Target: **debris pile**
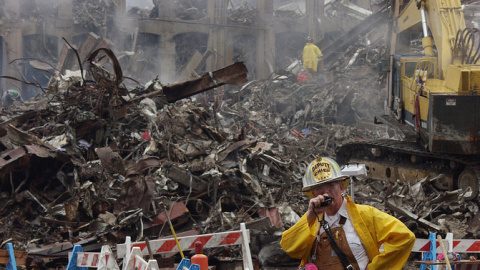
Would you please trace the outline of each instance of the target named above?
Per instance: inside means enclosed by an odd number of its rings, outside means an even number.
[[[253,24],[258,16],[256,9],[248,4],[249,3],[245,3],[237,8],[233,8],[228,10],[229,16],[229,20],[233,22],[245,24]]]
[[[207,1],[198,1],[200,0],[193,1],[189,0],[187,1],[183,0],[185,1],[176,1],[176,3],[175,12],[177,17],[184,20],[198,20],[204,18],[207,14]]]
[[[195,0],[182,0],[180,1],[174,1],[175,9],[175,15],[178,19],[187,20],[199,20],[206,17],[207,13],[207,1]],[[153,18],[159,18],[159,9],[161,10],[162,8],[159,1],[153,1],[153,6],[150,10],[149,8],[132,7],[126,12],[129,17],[142,19]]]
[[[27,250],[29,254],[28,268],[42,268],[66,265],[67,252],[75,244],[81,244],[84,251],[98,251],[102,245],[124,243],[126,235],[137,241],[169,236],[167,214],[178,234],[199,234],[238,229],[239,223],[244,222],[251,231],[252,254],[259,265],[297,265],[298,261],[285,257],[278,244],[282,231],[294,224],[306,209],[308,198],[301,194],[301,178],[309,162],[317,155],[335,157],[335,147],[353,140],[364,140],[389,136],[384,127],[377,127],[369,123],[375,113],[382,110],[381,84],[371,82],[381,81],[382,74],[375,69],[376,49],[359,43],[356,49],[349,49],[343,58],[332,64],[312,82],[301,83],[296,79],[302,68],[299,61],[263,80],[246,82],[246,68],[237,64],[190,81],[165,86],[155,79],[146,84],[131,88],[124,85],[126,78],[112,50],[101,48],[89,53],[70,50],[70,57],[86,53],[89,70],[77,64],[79,72],[68,71],[65,66],[53,77],[45,94],[29,101],[2,108],[0,130],[0,247],[9,242],[20,250]],[[383,183],[366,179],[358,179],[355,184],[356,202],[374,205],[391,213],[406,222],[419,238],[430,232],[453,232],[456,238],[465,238],[478,233],[478,202],[465,202],[458,191],[437,191],[424,180],[412,186],[401,183]],[[237,258],[241,252],[235,249],[204,250],[211,259]],[[174,263],[179,257],[157,258]]]
[[[115,14],[114,10],[115,4],[112,0],[100,1],[91,0],[83,1],[73,1],[74,10],[73,17],[74,23],[79,25],[83,27],[84,29],[88,29],[93,31],[102,27],[107,27],[108,25],[112,25],[113,19],[112,14]]]

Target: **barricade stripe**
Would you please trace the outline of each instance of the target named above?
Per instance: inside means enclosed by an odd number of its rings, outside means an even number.
[[[424,241],[424,239],[416,239],[416,240],[412,249],[412,251],[421,252],[428,252],[429,248],[430,241]]]
[[[176,241],[174,240],[166,240],[156,252],[157,253],[159,253],[168,251],[172,251],[172,249],[176,247]],[[179,241],[180,243],[180,240]]]
[[[429,252],[430,250],[431,243],[429,243],[425,244],[421,249],[418,250],[425,252]]]
[[[138,255],[135,256],[135,261],[134,265],[136,269],[141,270],[146,269],[148,265],[147,262],[140,257],[137,258]]]
[[[220,246],[221,242],[223,241],[226,236],[226,234],[222,234],[224,235],[215,235],[208,241],[204,247],[205,248],[209,248],[216,247]]]
[[[476,252],[480,251],[480,241],[476,241],[466,250],[469,252],[478,251]]]
[[[99,259],[99,254],[94,254],[93,257],[91,265],[94,267],[98,265]],[[108,262],[108,259],[107,260]]]
[[[191,250],[195,248],[195,242],[200,241],[204,246],[204,248],[211,248],[230,245],[242,245],[242,251],[245,247],[244,236],[248,245],[249,232],[245,229],[245,225],[242,222],[241,226],[242,230],[210,234],[186,236],[178,238],[178,243],[183,250]],[[125,265],[129,268],[134,267],[138,270],[146,270],[152,268],[158,268],[156,260],[146,261],[141,257],[147,250],[147,246],[146,242],[131,243],[130,237],[127,237],[125,244],[117,244],[116,255],[119,258],[124,258]],[[115,255],[111,250],[110,246],[106,245],[102,246],[102,253],[86,252],[82,252],[81,247],[76,244],[71,256],[75,255],[77,266],[97,268],[100,266],[115,269],[119,269],[116,260]],[[175,254],[178,250],[177,241],[174,239],[155,240],[150,242],[152,249],[157,251],[154,253],[162,253]],[[128,262],[125,261],[127,246],[131,246],[131,252],[128,257]],[[244,260],[244,266],[253,269],[251,258],[248,262]],[[250,253],[247,245],[247,254],[243,250],[244,256],[250,257]],[[76,250],[79,246],[81,250]],[[69,260],[73,259],[69,256]]]
[[[412,250],[415,251],[419,252],[423,251],[424,252],[428,252],[429,250],[429,243],[431,242],[425,239],[416,239]]]
[[[133,248],[134,247],[139,247],[142,252],[146,247],[146,242],[141,242],[143,243],[139,243],[133,244],[131,247],[131,251]]]
[[[89,255],[85,253],[84,255],[83,253],[83,257],[81,262],[81,266],[83,266],[87,265],[87,261],[89,256],[87,256]]]
[[[213,236],[211,235],[209,236],[200,236],[193,241],[192,242],[188,249],[193,249],[195,248],[195,244],[198,240],[199,241],[202,243],[202,246],[205,246]]]
[[[460,253],[464,252],[473,253],[480,253],[480,240],[470,239],[454,239],[452,244],[454,252]],[[431,242],[427,239],[417,239],[411,252],[430,252],[430,248]],[[436,248],[437,252],[441,252],[439,242],[436,242]],[[445,245],[449,244],[444,240]]]
[[[235,233],[229,233],[227,236],[219,245],[231,245],[235,243],[239,238],[241,234],[241,232],[237,232]]]
[[[189,248],[189,246],[193,245],[193,244],[196,240],[196,238],[185,238],[181,239],[178,239],[182,250],[188,250]]]
[[[454,240],[454,251],[464,252],[469,248],[470,248],[474,241],[462,240]]]
[[[461,241],[455,240],[453,242],[453,249],[455,249],[456,248],[458,244],[460,244]]]
[[[207,238],[211,238],[207,241],[205,240],[204,248],[211,248],[220,246],[231,245],[242,245],[242,231],[232,231],[231,232],[227,232],[208,234],[203,235],[189,236],[181,237],[178,239],[182,250],[189,250],[193,249],[195,241],[199,240],[202,241]],[[165,243],[168,241],[175,241],[172,238],[168,239],[155,240],[149,242],[152,250],[156,250],[155,254],[163,252],[178,252],[178,248],[175,248],[176,242],[171,242]],[[126,244],[117,244],[117,256],[123,258],[126,254]],[[135,247],[139,247],[143,255],[147,254],[146,246],[145,242],[132,243],[131,248]]]

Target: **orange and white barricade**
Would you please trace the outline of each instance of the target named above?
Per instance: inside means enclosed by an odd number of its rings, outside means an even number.
[[[480,253],[480,240],[476,239],[453,239],[452,234],[448,232],[447,238],[443,240],[444,244],[448,251],[452,251],[456,253]],[[416,239],[412,252],[430,252],[431,240],[429,239]],[[442,252],[439,243],[436,243],[436,247],[437,253]]]
[[[436,270],[438,266],[445,265],[445,262],[437,260],[437,254],[441,253],[442,249],[439,241],[437,241],[436,234],[432,233],[428,239],[416,239],[412,252],[423,252],[423,261],[416,261],[416,263],[421,263],[420,269],[426,269],[429,264],[432,269]],[[464,253],[480,253],[480,240],[476,239],[453,239],[453,234],[448,232],[446,238],[441,240],[447,252]],[[480,270],[480,260],[457,260],[455,261],[450,261],[450,265],[455,265],[455,270]]]
[[[110,245],[103,245],[100,253],[96,252],[73,252],[73,254],[70,254],[69,265],[73,264],[70,269],[80,269],[93,268],[97,268],[101,270],[120,270],[115,257],[112,252]],[[74,255],[77,261],[73,260]]]
[[[189,250],[193,250],[197,241],[202,242],[204,248],[210,248],[234,245],[242,245],[243,264],[244,270],[254,270],[249,245],[250,240],[249,233],[244,223],[240,223],[240,230],[208,234],[181,237],[177,237],[180,247],[182,251]],[[124,265],[129,262],[132,255],[129,253],[133,253],[135,248],[138,248],[141,252],[140,256],[148,256],[148,251],[146,241],[130,243],[130,240],[127,236],[126,244],[117,244],[117,258],[124,258]],[[175,253],[179,252],[176,242],[174,238],[170,238],[168,239],[149,240],[149,243],[153,254],[168,253]]]
[[[139,247],[134,247],[129,255],[129,257],[126,261],[126,263],[123,268],[123,270],[153,270],[153,269],[157,270],[159,269],[158,262],[155,260],[149,260],[148,262],[143,259],[142,254],[142,253]]]

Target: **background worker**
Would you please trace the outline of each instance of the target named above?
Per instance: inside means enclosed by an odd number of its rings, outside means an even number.
[[[391,270],[402,269],[408,258],[415,242],[415,236],[400,220],[371,206],[355,204],[350,197],[342,194],[350,183],[350,176],[343,175],[337,163],[329,158],[324,157],[316,159],[310,163],[302,180],[303,186],[302,190],[310,199],[307,211],[296,224],[283,233],[280,245],[289,256],[302,260],[301,266],[311,263],[316,265],[318,269],[327,270],[353,269],[358,270]],[[321,205],[330,199],[331,203],[325,207]],[[384,251],[380,253],[379,248],[382,244]],[[345,267],[350,264],[352,268]]]
[[[323,71],[323,55],[320,49],[314,43],[313,45],[314,39],[310,37],[308,37],[307,42],[303,50],[302,59],[303,63],[303,67],[305,70],[309,78],[309,80],[312,80],[317,71],[319,61],[320,59],[320,70]]]

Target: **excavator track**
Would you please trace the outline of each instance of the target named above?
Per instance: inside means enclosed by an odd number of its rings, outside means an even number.
[[[465,191],[465,197],[468,199],[475,199],[479,193],[480,183],[480,155],[454,155],[434,153],[426,150],[418,143],[395,140],[381,139],[383,140],[361,141],[348,143],[337,149],[336,158],[340,164],[357,163],[362,163],[366,165],[368,177],[376,180],[395,181],[407,182],[413,184],[427,177],[438,188],[444,190],[451,190],[459,188]]]

